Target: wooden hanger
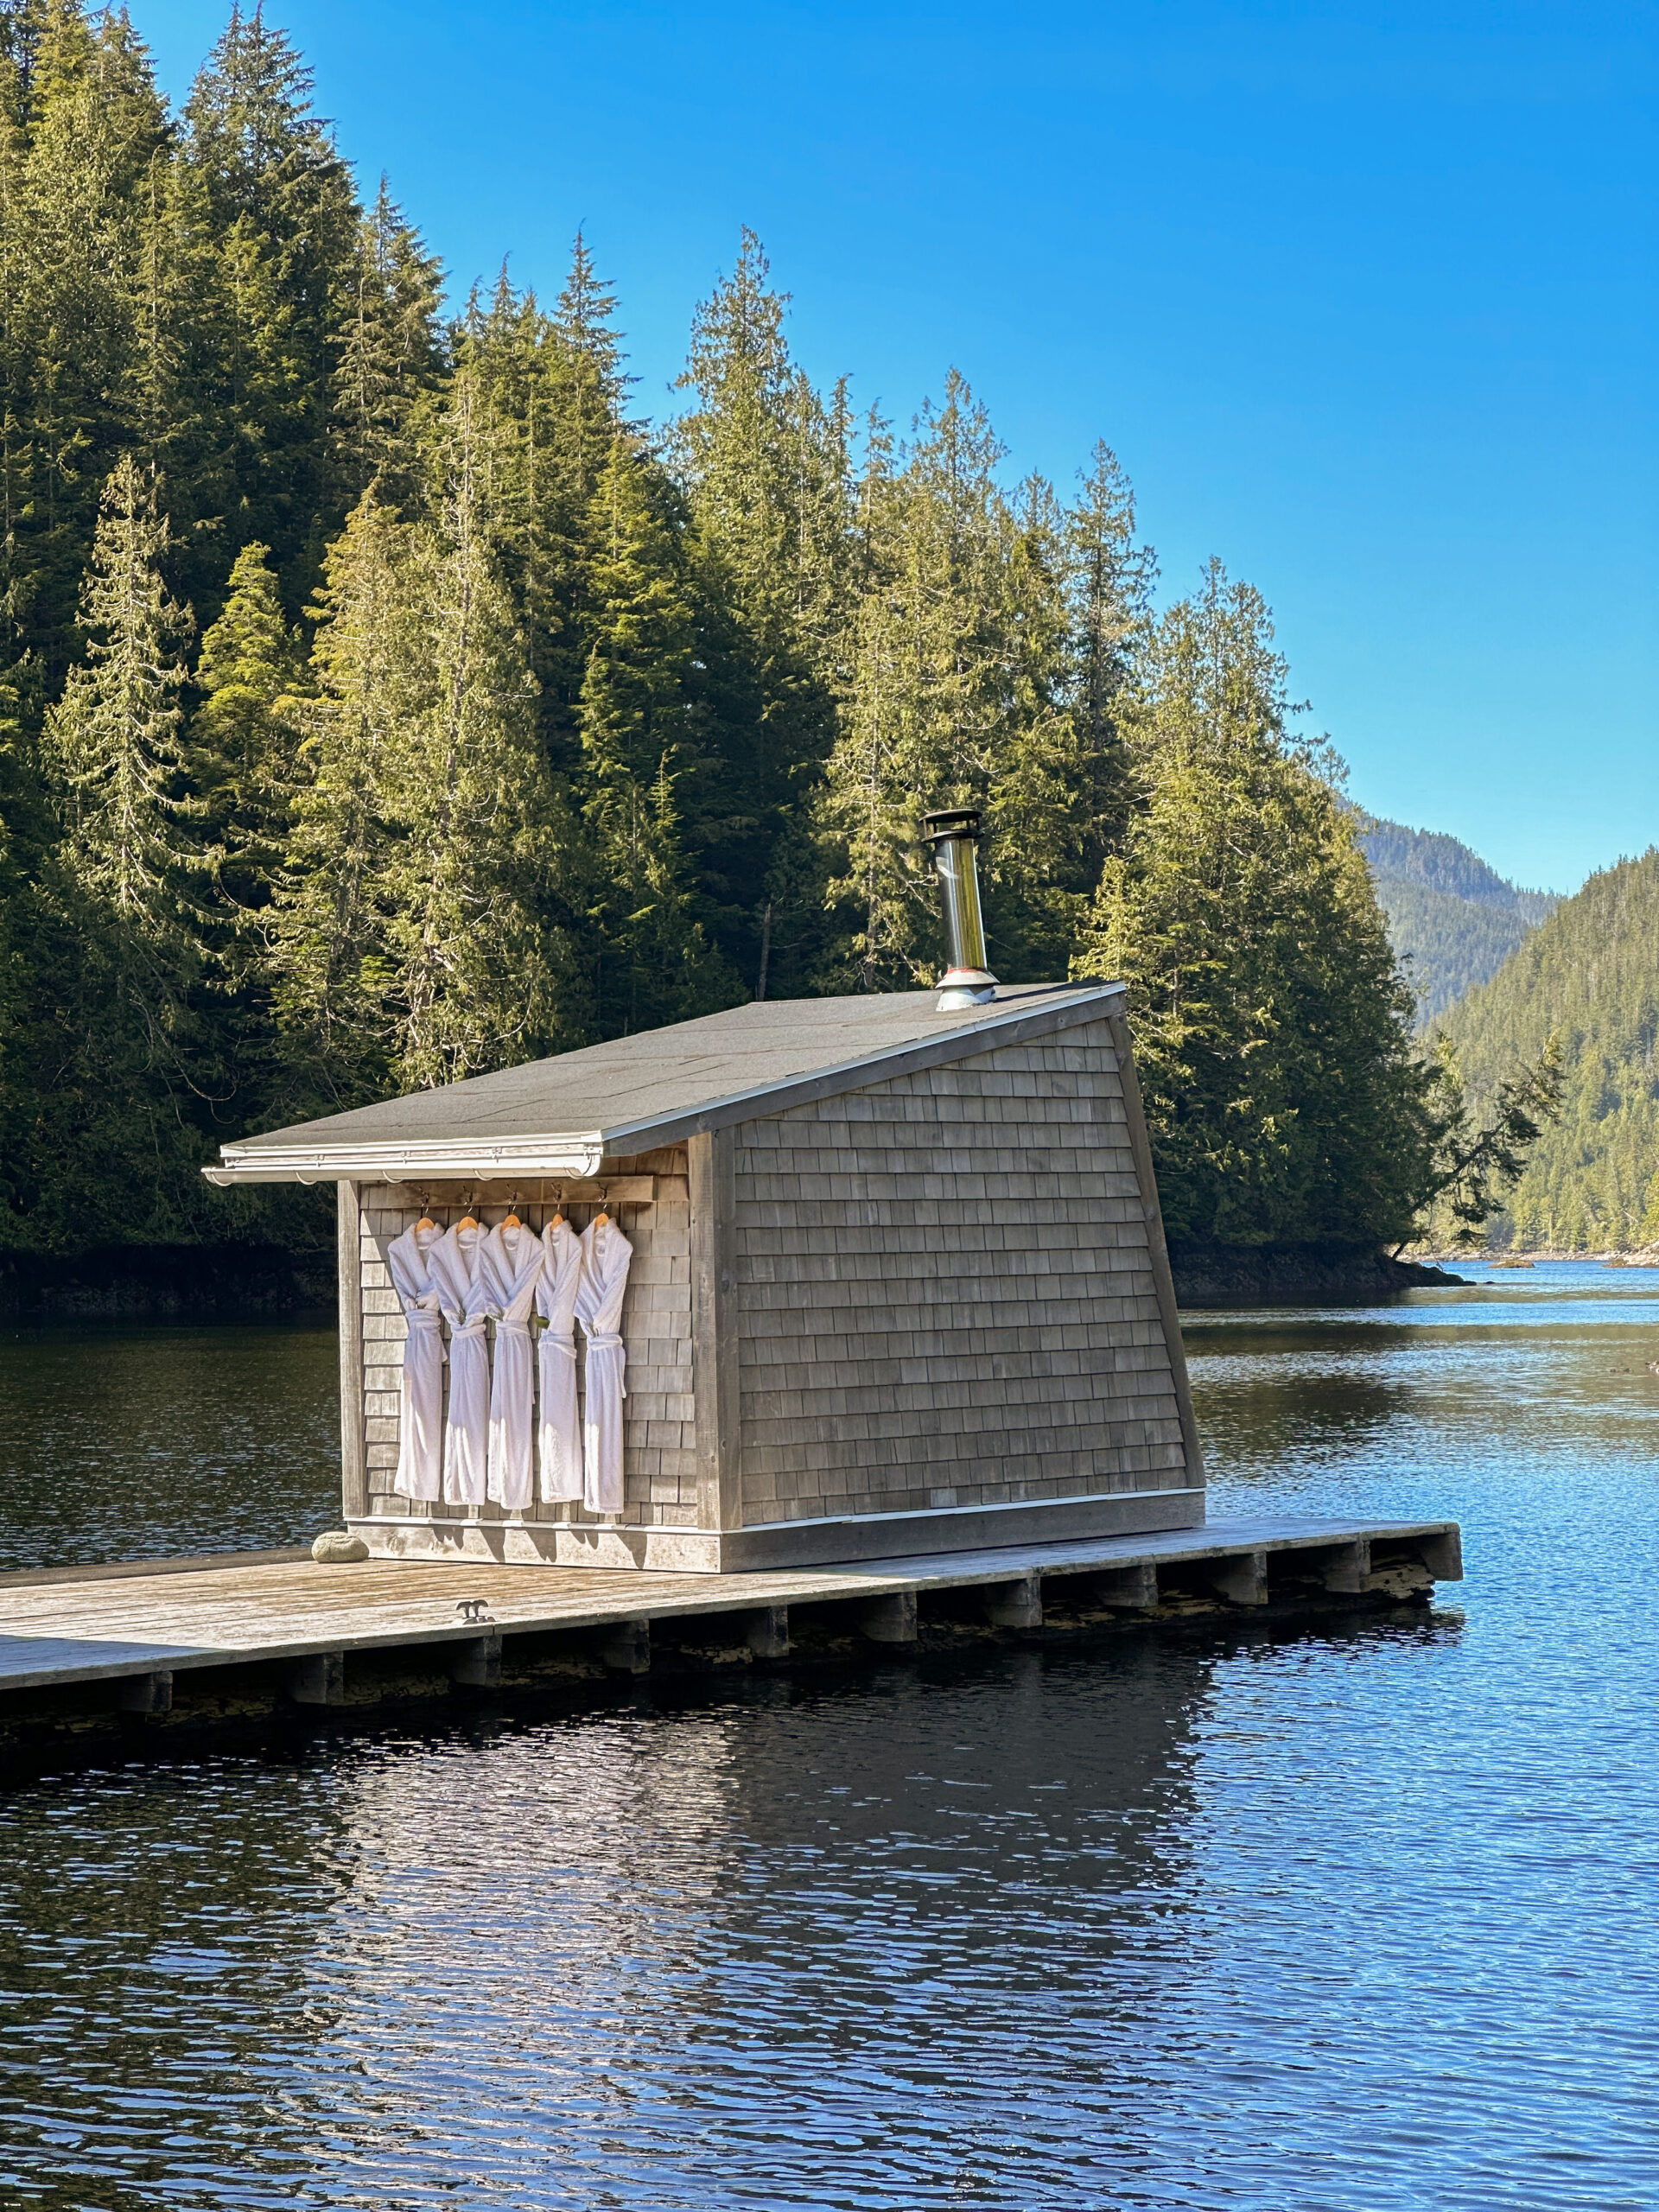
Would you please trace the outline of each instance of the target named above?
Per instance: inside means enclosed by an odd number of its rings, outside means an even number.
[[[423,1213],[415,1225],[416,1232],[432,1230],[436,1228],[436,1223],[428,1215]]]
[[[515,1211],[510,1211],[501,1225],[504,1229],[518,1229],[523,1226],[522,1221]]]
[[[479,1229],[480,1224],[475,1216],[468,1211],[455,1226],[461,1230]]]

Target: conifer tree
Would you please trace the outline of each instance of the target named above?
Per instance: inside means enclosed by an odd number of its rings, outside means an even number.
[[[849,590],[854,554],[847,394],[843,381],[826,404],[790,357],[783,327],[788,296],[771,289],[768,261],[754,232],[743,230],[736,270],[696,312],[683,387],[696,403],[674,426],[670,450],[696,524],[702,596],[721,616],[708,624],[709,703],[728,774],[709,790],[706,868],[735,907],[728,942],[748,967],[763,918],[769,911],[789,914],[792,937],[800,938],[803,846],[788,834],[796,804],[820,773],[836,740],[835,700],[851,615]],[[820,869],[811,904],[822,905]]]
[[[503,275],[487,309],[474,297],[459,330],[454,392],[470,381],[480,432],[488,443],[492,528],[498,556],[527,638],[539,690],[537,720],[546,758],[556,772],[572,772],[580,762],[580,702],[590,641],[589,519],[599,478],[621,423],[626,385],[611,295],[579,233],[569,277],[552,315],[543,313],[532,293],[517,294]]]
[[[418,614],[410,593],[410,531],[369,488],[326,556],[323,583],[314,610],[318,626],[310,663],[315,696],[304,712],[301,785],[271,924],[271,967],[276,1010],[290,1073],[283,1118],[298,1119],[308,1108],[355,1103],[385,1087],[397,1048],[395,1023],[386,1004],[391,969],[384,881],[392,864],[387,791],[399,737],[426,696]]]
[[[4,350],[0,353],[7,527],[1,548],[0,600],[28,630],[49,692],[55,692],[76,650],[74,624],[80,576],[92,547],[102,484],[124,450],[131,448],[139,405],[138,245],[140,189],[163,137],[163,118],[147,58],[123,16],[89,21],[73,0],[44,0],[29,23],[27,91],[14,62],[3,104],[10,112],[0,151],[6,266]]]
[[[534,726],[535,680],[490,548],[483,446],[467,386],[448,429],[442,505],[436,526],[418,532],[410,584],[421,613],[420,661],[405,693],[411,708],[388,753],[387,811],[399,835],[380,885],[387,925],[388,999],[396,1014],[395,1071],[404,1086],[434,1085],[547,1051],[561,1036],[561,944],[543,925],[543,899],[554,886],[557,807]]]
[[[985,847],[987,939],[996,946],[997,971],[1011,981],[1051,978],[1064,973],[1091,885],[1082,875],[1089,823],[1087,804],[1091,765],[1070,679],[1065,519],[1052,485],[1034,474],[1025,481],[1008,515],[1005,558],[998,564],[1009,677],[1003,728],[993,749],[986,793],[993,836]]]
[[[202,1125],[222,1084],[212,1033],[200,1020],[200,986],[206,963],[200,874],[181,740],[183,645],[190,619],[168,596],[162,575],[168,530],[130,455],[120,461],[107,483],[80,610],[87,651],[48,716],[45,758],[61,815],[62,840],[41,874],[45,925],[40,941],[47,997],[38,1024],[38,1048],[55,1066],[35,1141],[35,1237],[48,1243],[73,1232],[88,1185],[120,1200],[113,1235],[135,1240],[191,1233],[200,1218],[200,1184],[194,1168],[208,1147]]]
[[[205,615],[215,613],[232,556],[249,540],[267,543],[289,609],[302,604],[348,496],[331,456],[330,411],[358,256],[359,214],[349,174],[311,105],[312,77],[285,34],[238,6],[186,102],[175,190],[183,257],[177,278],[189,321],[187,375],[196,400],[188,450],[181,440],[169,456],[169,474],[188,478],[194,503],[180,577]]]
[[[581,702],[584,811],[599,866],[595,1018],[607,1032],[630,1031],[732,1001],[734,984],[692,912],[680,830],[680,788],[695,781],[699,766],[687,696],[696,646],[695,605],[665,506],[665,493],[630,439],[616,436],[592,502],[594,636]]]
[[[914,980],[908,954],[915,934],[915,879],[922,865],[917,791],[907,774],[912,701],[906,683],[906,608],[901,588],[904,565],[903,508],[888,426],[873,415],[868,426],[855,520],[861,570],[847,652],[849,669],[838,734],[817,800],[820,832],[841,868],[829,881],[826,894],[851,917],[835,957],[825,960],[824,977],[833,988],[877,990]]]
[[[942,408],[924,407],[897,468],[880,444],[872,448],[861,497],[860,524],[865,574],[841,741],[828,766],[821,809],[824,830],[848,860],[829,887],[854,918],[839,974],[860,976],[863,988],[924,981],[938,970],[939,946],[935,901],[920,836],[922,813],[932,808],[983,804],[1010,764],[1019,725],[1013,668],[1018,654],[1011,564],[1016,531],[995,477],[1004,451],[963,378],[952,371]]]
[[[1234,1243],[1398,1240],[1429,1185],[1440,1128],[1433,1106],[1433,1077],[1411,1052],[1411,993],[1400,982],[1350,813],[1339,802],[1328,754],[1297,743],[1288,733],[1285,668],[1261,596],[1211,563],[1198,597],[1173,606],[1157,626],[1125,719],[1139,790],[1123,851],[1107,861],[1075,965],[1076,972],[1126,982],[1166,1219],[1173,1238]]]
[[[249,917],[269,906],[287,836],[298,781],[299,720],[303,711],[301,640],[285,620],[267,548],[255,542],[243,548],[232,569],[225,609],[204,637],[194,680],[203,698],[190,722],[190,766],[202,810],[201,835],[213,858],[218,883],[235,917]]]
[[[337,467],[353,499],[374,482],[387,503],[404,506],[418,495],[419,464],[416,418],[421,404],[437,390],[444,361],[439,321],[442,269],[392,201],[383,176],[375,205],[360,220],[350,274],[350,288],[334,378],[334,417]]]
[[[1134,494],[1116,456],[1103,440],[1096,444],[1088,471],[1079,471],[1080,489],[1065,518],[1067,599],[1072,624],[1069,687],[1085,779],[1082,791],[1083,875],[1090,886],[1124,832],[1131,802],[1127,753],[1119,719],[1119,704],[1132,676],[1137,645],[1147,623],[1154,565],[1149,550],[1136,543]]]
[[[161,574],[168,546],[168,525],[130,455],[122,459],[105,486],[92,563],[81,595],[80,622],[87,639],[87,661],[75,668],[48,720],[49,756],[63,799],[63,867],[89,899],[105,909],[156,976],[177,976],[190,962],[199,914],[199,849],[188,825],[194,807],[186,791],[180,696],[187,674],[179,653],[192,620],[168,595]]]

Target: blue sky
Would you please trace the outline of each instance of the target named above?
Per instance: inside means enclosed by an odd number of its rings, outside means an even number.
[[[1268,597],[1299,694],[1351,764],[1353,797],[1378,812],[1459,835],[1515,880],[1558,888],[1659,837],[1655,196],[1656,8],[1652,5],[1304,7],[1286,4],[1005,7],[472,4],[472,0],[273,0],[318,73],[318,103],[371,188],[380,171],[461,286],[509,260],[517,281],[556,289],[579,224],[619,292],[643,411],[666,412],[692,305],[733,262],[741,224],[757,229],[793,302],[791,342],[815,376],[851,372],[855,398],[905,420],[956,364],[988,405],[1017,473],[1038,467],[1065,486],[1098,435],[1119,451],[1173,597],[1212,551]],[[181,94],[226,12],[194,0],[132,0],[169,91]]]

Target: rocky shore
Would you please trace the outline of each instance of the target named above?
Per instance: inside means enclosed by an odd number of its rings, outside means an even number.
[[[1182,1306],[1365,1304],[1414,1288],[1459,1285],[1465,1278],[1440,1266],[1414,1260],[1395,1260],[1373,1248],[1334,1244],[1287,1244],[1246,1248],[1179,1243],[1171,1244],[1171,1262],[1178,1300]]]

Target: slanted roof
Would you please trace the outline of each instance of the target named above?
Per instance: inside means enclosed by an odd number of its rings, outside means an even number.
[[[222,1147],[223,1167],[204,1171],[216,1182],[594,1174],[604,1155],[635,1154],[788,1107],[1096,1018],[1123,996],[1121,984],[1003,986],[991,1005],[941,1014],[932,990],[756,1003],[247,1139]]]

